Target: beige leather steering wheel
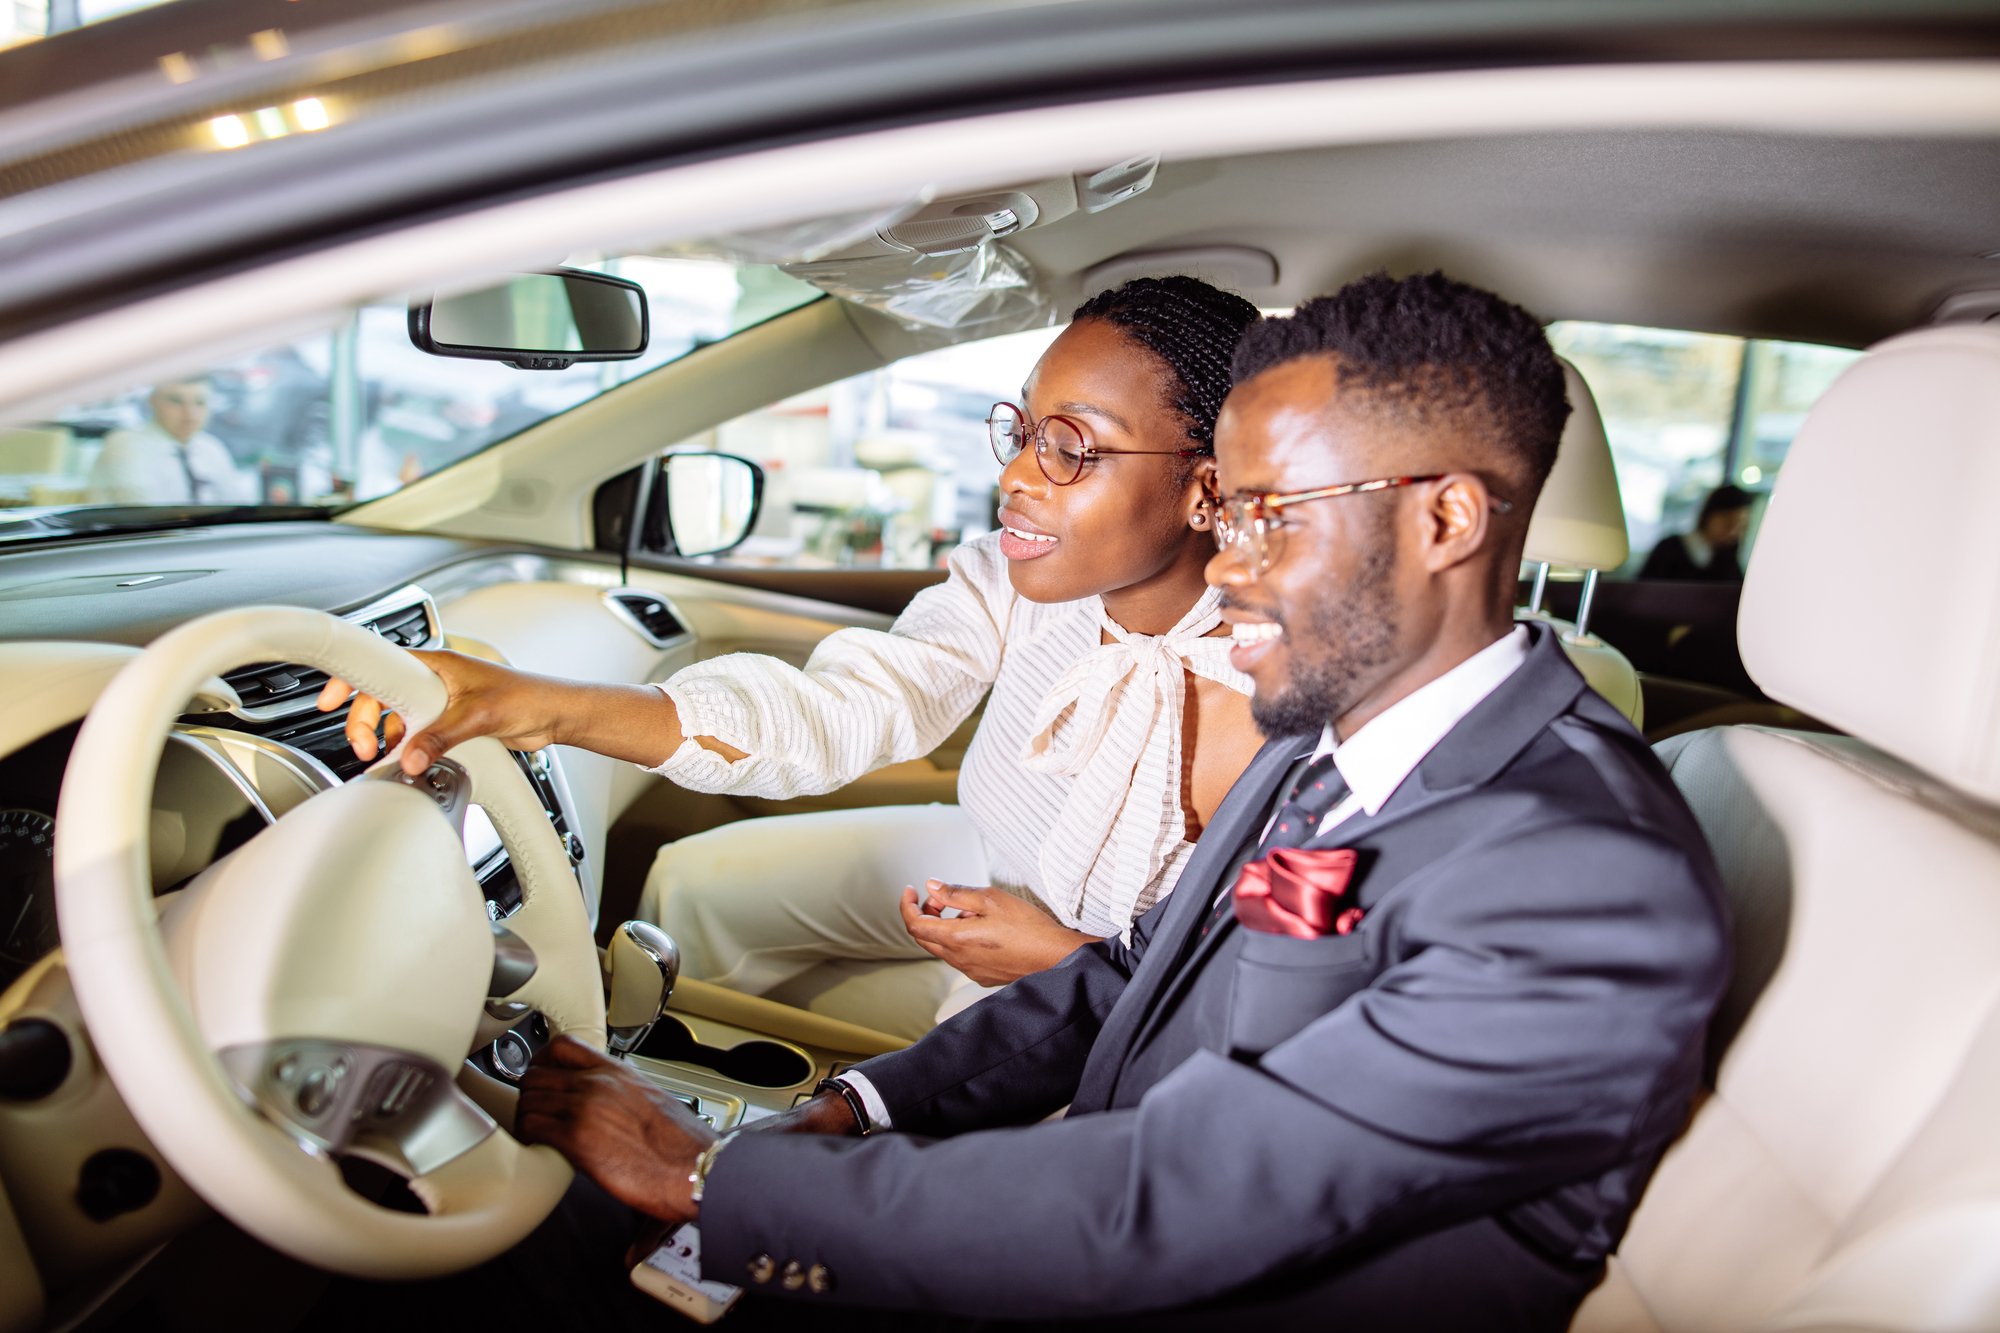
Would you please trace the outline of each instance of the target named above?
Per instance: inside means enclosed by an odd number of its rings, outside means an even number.
[[[413,657],[360,628],[320,612],[270,606],[209,615],[165,634],[116,677],[87,717],[67,768],[56,821],[57,904],[64,956],[93,1045],[142,1129],[189,1185],[235,1222],[274,1247],[326,1269],[370,1277],[423,1277],[464,1268],[508,1249],[548,1215],[572,1177],[553,1150],[521,1145],[455,1086],[488,998],[520,1001],[542,1012],[553,1029],[602,1046],[605,1014],[598,961],[577,879],[537,796],[509,752],[491,738],[467,742],[419,780],[403,779],[391,763],[304,802],[163,904],[152,897],[149,850],[151,796],[164,737],[206,679],[257,661],[305,663],[345,679],[397,709],[414,732],[442,710],[444,686]],[[469,798],[485,808],[519,875],[524,906],[498,926],[490,923],[455,821]],[[429,1215],[384,1210],[345,1187],[335,1159],[346,1153],[381,1162],[404,1174]]]

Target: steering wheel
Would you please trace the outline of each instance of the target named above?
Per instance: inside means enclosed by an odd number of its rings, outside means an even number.
[[[411,655],[336,617],[297,608],[258,607],[213,614],[166,633],[114,678],[85,721],[66,770],[57,815],[55,867],[62,948],[80,1008],[100,1059],[151,1142],[200,1195],[264,1242],[322,1268],[373,1278],[429,1276],[465,1268],[508,1249],[547,1215],[571,1181],[570,1167],[550,1148],[523,1146],[455,1085],[489,999],[507,999],[540,1010],[554,1030],[603,1046],[605,1014],[598,960],[578,882],[540,801],[512,756],[494,739],[471,740],[414,781],[389,764],[302,803],[165,902],[154,901],[150,870],[150,802],[164,737],[211,676],[254,662],[299,662],[325,670],[384,700],[418,731],[444,707],[445,687]],[[519,875],[524,905],[501,923],[490,922],[455,821],[472,798],[486,810]],[[401,1173],[428,1213],[392,1212],[346,1187],[337,1160],[346,1154],[379,1162]]]

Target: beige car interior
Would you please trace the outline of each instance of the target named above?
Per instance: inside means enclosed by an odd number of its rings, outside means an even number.
[[[1567,317],[1861,344],[1923,323],[1939,293],[1992,283],[1981,140],[2000,132],[1989,64],[1856,61],[1439,72],[1216,89],[911,124],[669,167],[378,234],[139,301],[0,346],[0,405],[49,411],[183,366],[189,347],[242,350],[389,291],[543,265],[582,242],[625,248],[774,222],[773,184],[832,209],[1030,180],[1154,144],[1167,153],[1147,202],[1017,239],[1065,309],[1104,264],[1155,272],[1217,236],[1268,258],[1275,283],[1252,298],[1285,305],[1374,268],[1441,267]],[[1649,1190],[1608,1278],[1577,1318],[1587,1333],[1882,1330],[1963,1333],[2000,1328],[2000,899],[2000,555],[1985,508],[2000,454],[2000,328],[1933,328],[1889,339],[1840,379],[1799,432],[1760,535],[1740,616],[1744,661],[1771,699],[1849,735],[1748,725],[1692,731],[1660,748],[1710,836],[1737,916],[1737,979],[1719,1022],[1712,1088]],[[39,1019],[67,1033],[78,1057],[52,1096],[0,1102],[0,1333],[64,1326],[219,1208],[248,1231],[347,1271],[429,1271],[499,1247],[562,1175],[504,1133],[511,1089],[467,1067],[456,1088],[497,1125],[420,1197],[441,1212],[375,1230],[382,1208],[334,1198],[320,1164],[275,1163],[299,1142],[250,1116],[211,1055],[200,996],[182,1005],[163,990],[204,931],[150,925],[151,897],[216,848],[214,827],[249,811],[324,852],[339,829],[285,821],[349,790],[349,817],[403,821],[387,797],[266,748],[204,735],[200,716],[236,707],[223,638],[178,646],[151,699],[118,704],[144,744],[91,746],[117,792],[97,848],[62,852],[103,928],[47,956],[0,995],[0,1023]],[[492,543],[422,576],[433,636],[423,639],[547,673],[629,684],[734,650],[801,660],[835,628],[888,626],[889,615],[607,559],[590,548],[595,488],[656,452],[777,400],[954,340],[830,299],[754,327],[339,518],[356,527]],[[683,793],[635,767],[563,748],[541,767],[584,854],[553,852],[539,811],[495,821],[507,850],[541,868],[567,905],[546,941],[574,1028],[590,1032],[581,917],[605,935],[629,910],[657,845],[734,818],[796,810],[951,799],[966,729],[938,752],[811,801],[763,802]],[[823,1016],[684,979],[632,1064],[720,1128],[789,1108],[829,1072],[903,1043]],[[1572,419],[1529,531],[1528,556],[1557,579],[1617,568],[1628,541],[1609,445],[1591,391],[1571,369]],[[138,648],[55,640],[0,644],[0,757],[91,713]],[[74,1207],[80,1165],[105,1149],[156,1150],[165,1169],[151,1205],[98,1222]],[[290,897],[307,916],[261,923],[215,968],[220,986],[278,985],[269,960],[337,885],[305,874]],[[1637,674],[1585,615],[1562,626],[1571,660],[1635,724],[1644,718]],[[34,430],[0,432],[0,467],[45,471],[69,441]],[[626,593],[659,598],[686,632],[649,635],[614,603]],[[1816,218],[1860,246],[1801,245],[1763,212]],[[489,1008],[466,1039],[497,1069],[508,1028]],[[360,938],[341,943],[343,996],[375,981]],[[155,1108],[119,1092],[151,1060],[170,1089]],[[473,1003],[473,953],[455,958],[441,1009]],[[326,645],[260,642],[268,660],[307,661]],[[1932,210],[1916,181],[1949,180],[1956,207]],[[427,865],[462,878],[457,852],[430,844]],[[505,760],[474,773],[504,793],[517,778]],[[269,1025],[230,1034],[237,1047],[286,1037]]]
[[[118,1085],[149,1089],[131,1108],[149,1139],[198,1192],[269,1244],[346,1271],[392,1278],[455,1271],[518,1242],[559,1199],[572,1173],[550,1148],[521,1146],[506,1130],[512,1105],[482,1106],[452,1081],[481,1030],[486,997],[532,1006],[555,1030],[600,1045],[605,1033],[602,983],[582,893],[540,801],[505,748],[488,737],[453,748],[455,765],[407,782],[385,767],[379,779],[350,782],[302,806],[155,907],[149,833],[157,747],[205,679],[251,662],[305,662],[357,682],[421,724],[444,708],[438,679],[374,633],[314,610],[258,606],[202,617],[164,635],[96,701],[70,760],[56,846],[67,969],[97,1053]],[[435,805],[461,815],[474,787],[520,877],[524,901],[500,933],[490,930],[457,827],[436,817]],[[371,1153],[406,1175],[429,1213],[392,1213],[349,1191],[331,1157],[300,1145],[342,1146],[339,1113],[350,1099]],[[531,961],[519,979],[495,959],[503,940]],[[238,1087],[256,1088],[255,1110]]]
[[[1887,340],[1844,374],[1812,410],[1794,443],[1750,568],[1739,624],[1745,664],[1771,696],[1845,729],[1848,738],[1748,725],[1678,735],[1658,747],[1714,847],[1736,921],[1736,978],[1715,1027],[1713,1088],[1653,1180],[1605,1282],[1578,1315],[1578,1333],[1700,1333],[1707,1330],[1983,1330],[2000,1326],[2000,1160],[1992,1150],[2000,1074],[2000,756],[2000,560],[1987,507],[2000,468],[2000,327],[1925,330]],[[1930,634],[1881,633],[1852,609],[1892,594]],[[1944,485],[1881,485],[1884,441],[1894,441],[1900,473]],[[1952,570],[1951,579],[1909,584],[1896,570]]]
[[[1644,711],[1638,671],[1624,654],[1588,631],[1588,610],[1597,575],[1621,567],[1629,553],[1626,520],[1611,448],[1593,393],[1575,366],[1565,360],[1563,366],[1571,412],[1559,445],[1556,462],[1535,505],[1524,547],[1524,562],[1537,569],[1527,616],[1556,625],[1566,654],[1588,682],[1638,728],[1644,729]],[[1586,577],[1579,623],[1558,620],[1544,611],[1542,604],[1548,579],[1557,570]]]

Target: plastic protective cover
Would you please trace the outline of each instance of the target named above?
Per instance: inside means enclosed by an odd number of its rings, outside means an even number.
[[[1003,332],[1051,324],[1057,312],[1053,300],[1039,288],[1032,268],[1019,253],[991,239],[963,252],[936,256],[900,249],[884,254],[881,233],[929,202],[926,195],[895,206],[840,214],[658,246],[654,253],[774,266],[839,298],[888,315],[912,331],[939,329]]]
[[[923,205],[921,198],[893,206],[861,210],[709,236],[697,240],[678,241],[656,247],[654,253],[674,257],[716,259],[739,264],[787,265],[809,263],[860,244],[877,241],[878,233]]]
[[[1052,298],[1036,284],[1033,270],[1020,255],[1005,245],[989,241],[967,251],[940,256],[909,253],[780,265],[782,270],[838,297],[884,313],[913,330],[936,329],[1009,331],[1050,324],[1057,312]]]

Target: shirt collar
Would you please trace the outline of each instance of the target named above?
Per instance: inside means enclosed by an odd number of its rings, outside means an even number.
[[[1331,723],[1324,728],[1314,758],[1332,753],[1336,768],[1369,815],[1376,814],[1400,785],[1452,728],[1498,687],[1526,660],[1530,635],[1525,627],[1517,625],[1514,630],[1391,706],[1342,743],[1336,739]]]

